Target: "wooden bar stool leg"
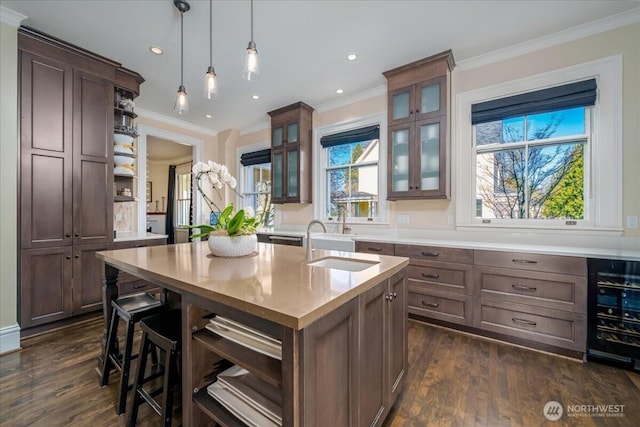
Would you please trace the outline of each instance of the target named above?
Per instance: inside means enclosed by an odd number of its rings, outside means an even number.
[[[111,359],[111,355],[115,353],[117,348],[116,344],[117,338],[117,332],[119,320],[119,316],[117,315],[116,310],[113,310],[111,321],[108,332],[107,343],[105,347],[105,351],[100,386],[103,387],[107,386],[109,379],[110,372],[113,367],[113,363]]]
[[[162,410],[162,417],[165,427],[170,427],[171,423],[173,399],[173,386],[175,382],[175,351],[165,351],[165,368],[168,372],[164,375],[163,384],[164,399]]]
[[[130,427],[135,427],[137,420],[139,405],[142,403],[143,399],[138,392],[139,384],[143,384],[147,361],[149,352],[156,352],[156,348],[147,338],[147,333],[143,331],[142,336],[142,348],[138,358],[138,364],[136,371],[132,402],[127,424]]]
[[[122,364],[120,383],[120,388],[118,401],[117,414],[120,415],[124,413],[126,408],[126,401],[129,384],[129,375],[132,352],[134,333],[134,329],[135,323],[131,321],[127,322],[127,327],[125,339],[125,347],[123,355]]]

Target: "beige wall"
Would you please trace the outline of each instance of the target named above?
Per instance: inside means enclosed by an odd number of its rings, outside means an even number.
[[[0,94],[0,142],[1,151],[0,160],[0,304],[0,329],[16,325],[17,320],[17,182],[18,137],[17,84],[17,29],[10,25],[0,22]]]

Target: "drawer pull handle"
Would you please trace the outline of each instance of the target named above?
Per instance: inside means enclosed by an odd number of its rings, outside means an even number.
[[[512,259],[512,262],[516,263],[525,264],[535,264],[539,263],[537,261],[522,259]]]
[[[381,252],[382,250],[382,248],[380,247],[367,247],[368,250],[377,252]]]
[[[139,289],[144,288],[148,285],[144,284],[139,284],[141,285],[137,285],[133,286],[133,289]]]
[[[514,284],[512,284],[512,288],[515,290],[527,292],[536,292],[538,288],[534,287],[530,287],[522,285]]]
[[[423,256],[434,257],[438,257],[439,255],[439,253],[437,252],[428,252],[422,251],[421,254]]]
[[[440,277],[439,274],[430,274],[422,273],[422,276],[426,278],[437,279]]]
[[[439,303],[429,303],[422,301],[422,305],[428,307],[437,308],[439,307]]]
[[[526,320],[527,319],[512,318],[512,322],[516,324],[528,326],[533,326],[533,327],[537,326],[537,323],[532,321]]]

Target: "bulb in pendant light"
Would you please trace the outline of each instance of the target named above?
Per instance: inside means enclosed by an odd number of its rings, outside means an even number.
[[[209,66],[207,71],[205,75],[204,88],[204,97],[210,100],[216,98],[218,93],[218,81],[217,76],[213,67],[214,66]]]
[[[185,87],[181,85],[177,93],[174,108],[175,111],[180,114],[184,114],[188,112],[188,100],[187,93]]]
[[[251,40],[246,51],[244,67],[243,72],[243,78],[249,81],[253,81],[257,80],[260,74],[259,63],[258,58],[258,54],[255,43]]]

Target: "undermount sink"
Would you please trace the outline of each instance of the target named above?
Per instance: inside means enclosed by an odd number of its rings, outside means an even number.
[[[320,267],[356,272],[362,271],[370,267],[379,263],[378,261],[356,260],[347,258],[333,257],[325,257],[308,263],[309,266],[316,267]]]

